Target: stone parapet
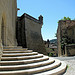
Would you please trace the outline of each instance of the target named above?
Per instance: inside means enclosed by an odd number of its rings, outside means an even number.
[[[22,18],[27,18],[37,23],[42,24],[43,24],[43,21],[40,21],[40,20],[33,17],[25,13],[20,17],[20,20],[24,19]],[[39,17],[40,17],[40,16],[39,15]]]

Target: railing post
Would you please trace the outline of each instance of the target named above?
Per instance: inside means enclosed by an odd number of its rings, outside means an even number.
[[[67,54],[67,47],[65,43],[65,56],[69,56]]]

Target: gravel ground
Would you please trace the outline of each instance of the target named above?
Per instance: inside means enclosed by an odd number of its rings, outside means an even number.
[[[68,66],[67,70],[64,75],[75,75],[75,60],[65,60],[67,61],[63,61],[67,64],[68,64]]]
[[[75,56],[73,57],[54,57],[57,59],[64,61],[68,66],[68,67],[66,71],[63,75],[75,75]]]

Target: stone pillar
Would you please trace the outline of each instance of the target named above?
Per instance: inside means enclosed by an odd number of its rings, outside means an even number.
[[[58,49],[58,56],[62,56],[61,47],[61,27],[59,22],[57,33],[57,37]]]

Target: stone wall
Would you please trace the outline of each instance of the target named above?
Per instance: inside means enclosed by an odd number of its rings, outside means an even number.
[[[75,56],[75,44],[68,44],[70,45],[66,45],[68,55],[71,56]]]
[[[12,46],[17,45],[16,38],[15,39],[16,35],[15,36],[16,29],[15,31],[16,21],[17,11],[17,7],[16,0],[0,0],[0,57],[2,53],[1,47],[2,49],[2,45],[6,46],[10,46],[14,45]]]
[[[68,41],[67,40],[67,44],[75,43],[75,20],[69,20],[63,21],[65,20],[60,20],[58,24],[57,36],[58,42],[58,55],[61,56],[63,54],[61,48],[61,42],[63,37],[66,36]]]
[[[22,46],[26,48],[27,47],[26,43],[26,39],[25,28],[25,18],[22,18],[22,20],[19,16],[18,18],[16,28],[17,32],[16,30],[16,34],[18,45],[18,46]]]
[[[26,42],[26,47],[29,49],[33,49],[33,51],[36,51],[41,53],[46,54],[46,52],[44,44],[41,33],[41,29],[43,22],[43,18],[41,15],[41,19],[39,16],[39,20],[38,20],[27,14],[23,14],[20,19],[20,21],[19,26],[23,27],[25,27],[21,29],[23,30],[22,31],[21,33],[26,35],[22,37],[24,38],[22,39],[24,39],[27,41],[22,40],[24,41],[22,42]],[[22,25],[22,26],[20,25],[21,23]],[[23,26],[24,24],[26,26]],[[25,28],[25,31],[24,30],[24,29]],[[21,30],[20,29],[20,31],[21,31]]]

